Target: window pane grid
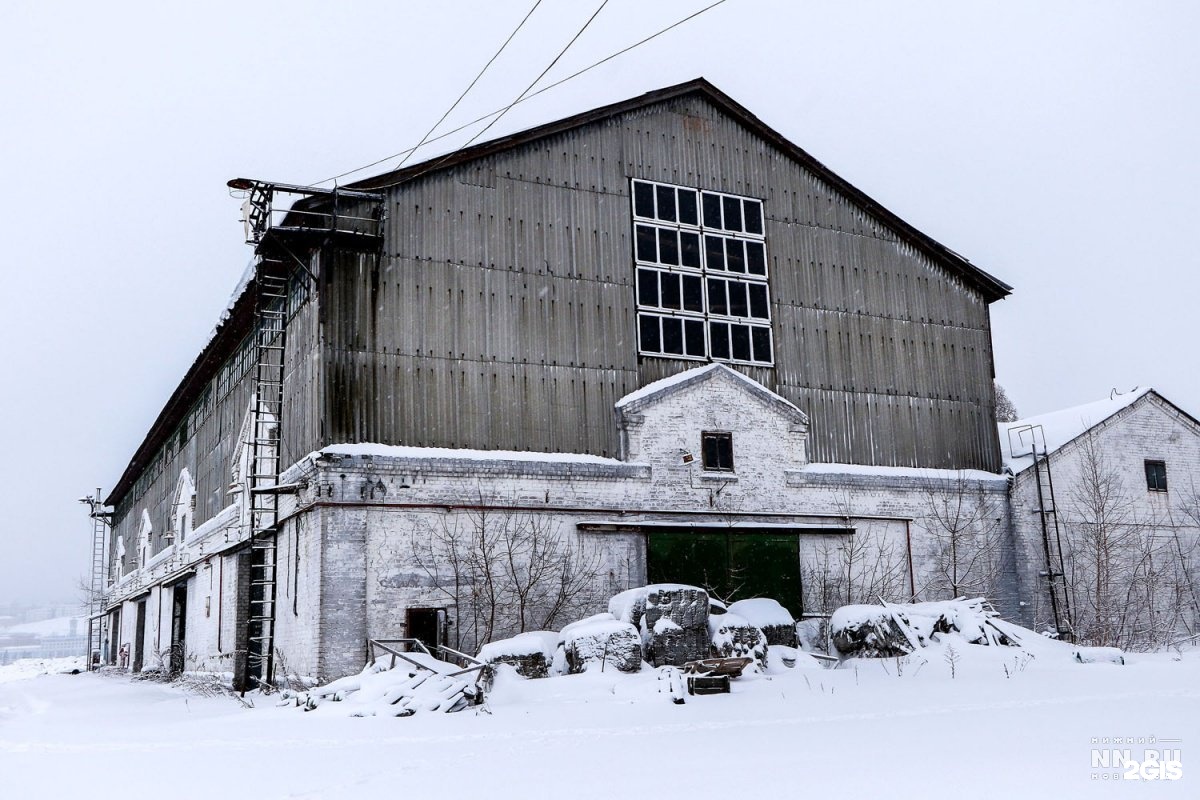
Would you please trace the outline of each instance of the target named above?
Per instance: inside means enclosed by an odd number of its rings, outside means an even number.
[[[773,364],[773,351],[762,200],[665,184],[634,180],[633,193],[640,351],[645,354],[698,359],[709,358],[751,364]]]

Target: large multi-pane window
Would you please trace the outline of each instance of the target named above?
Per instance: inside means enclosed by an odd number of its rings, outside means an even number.
[[[647,355],[768,364],[773,364],[763,204],[757,199],[634,179],[632,186],[640,353]]]

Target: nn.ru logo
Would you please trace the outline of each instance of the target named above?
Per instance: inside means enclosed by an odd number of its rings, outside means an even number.
[[[1183,775],[1180,749],[1146,749],[1139,751],[1128,749],[1106,749],[1092,748],[1091,753],[1091,766],[1093,770],[1107,770],[1103,772],[1092,771],[1092,780],[1180,780]]]

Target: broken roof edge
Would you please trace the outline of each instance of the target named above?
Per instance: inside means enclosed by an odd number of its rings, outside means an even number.
[[[752,378],[720,362],[713,362],[702,366],[690,368],[650,383],[622,397],[613,406],[620,413],[633,413],[681,390],[721,376],[732,379],[735,383],[767,403],[780,407],[784,414],[800,424],[808,425],[808,416],[797,406]]]
[[[362,191],[388,188],[426,175],[445,170],[544,138],[607,119],[613,116],[689,95],[703,96],[744,126],[813,172],[849,198],[866,213],[875,217],[901,238],[919,249],[980,292],[989,303],[1006,298],[1014,288],[975,265],[963,256],[909,224],[777,131],[702,76],[694,79],[535,126],[502,137],[436,156],[409,166],[347,184],[347,188]]]

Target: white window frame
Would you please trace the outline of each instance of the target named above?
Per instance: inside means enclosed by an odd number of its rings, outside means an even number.
[[[638,352],[641,356],[774,367],[774,356],[768,258],[766,250],[764,201],[756,198],[649,180],[630,179],[630,204],[632,212]],[[707,236],[720,238],[722,253],[729,254],[731,241],[741,252],[742,271],[725,269],[725,254],[720,268],[710,262]],[[663,350],[665,320],[680,320],[680,354]],[[704,205],[706,195],[721,201],[721,226],[705,226]],[[730,313],[729,285],[746,286],[744,314]],[[643,348],[642,321],[657,320],[659,349]],[[695,196],[696,222],[679,221],[680,198],[685,192]],[[710,281],[724,281],[725,313],[714,312],[710,296]],[[750,358],[734,358],[734,325],[745,329]],[[735,201],[741,213],[742,231],[726,228],[724,208]],[[660,219],[659,199],[666,189],[674,196],[674,219]],[[677,304],[663,304],[664,288],[673,283],[667,276],[679,275]],[[713,334],[722,324],[725,329],[727,355],[714,355]],[[699,308],[687,308],[686,297],[696,298],[684,290],[690,279],[700,282]],[[695,237],[697,253],[693,264],[684,265],[684,236]],[[760,232],[747,232],[745,223],[749,204],[757,206]],[[688,338],[688,321],[701,323],[703,353],[696,351],[696,338]],[[639,208],[638,185],[651,187],[652,209]],[[755,246],[761,254],[760,272],[751,272],[751,251]],[[663,259],[663,244],[675,240],[674,259]],[[646,229],[654,230],[651,255],[649,243],[641,241]],[[642,283],[650,275],[655,275],[653,289]],[[761,348],[767,350],[767,359],[753,358]]]

